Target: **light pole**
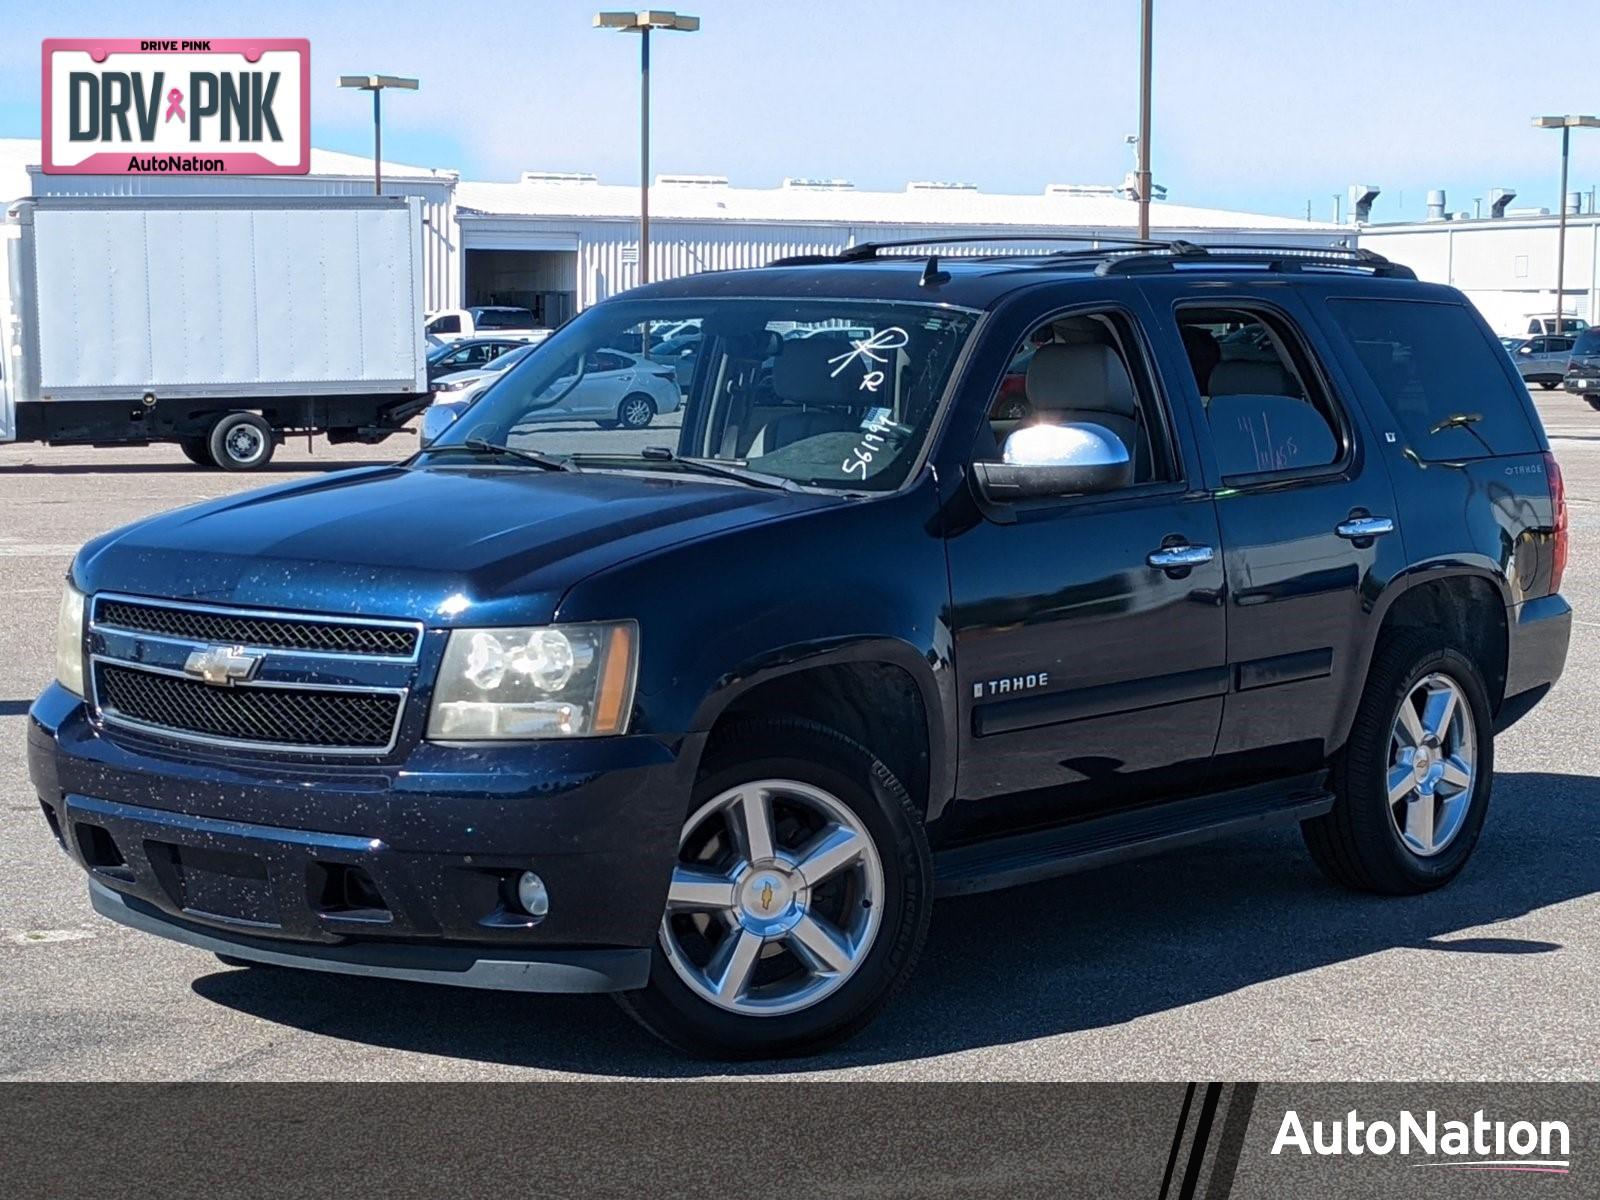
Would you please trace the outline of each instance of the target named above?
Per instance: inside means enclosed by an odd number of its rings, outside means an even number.
[[[1572,128],[1600,128],[1600,118],[1586,115],[1562,115],[1534,117],[1532,124],[1538,128],[1560,128],[1562,133],[1561,177],[1559,200],[1555,332],[1559,337],[1564,327],[1564,279],[1568,174],[1570,146],[1570,132]]]
[[[640,34],[641,48],[641,131],[639,279],[641,284],[650,282],[649,201],[649,124],[650,110],[649,87],[649,63],[650,35],[652,28],[694,33],[700,26],[700,18],[662,10],[646,10],[634,12],[601,12],[594,15],[594,27]]]
[[[1138,237],[1143,240],[1149,238],[1149,215],[1152,176],[1150,167],[1153,0],[1142,0],[1141,7],[1140,110],[1137,150],[1138,154],[1137,178],[1138,198]]]
[[[339,86],[345,88],[371,91],[373,98],[374,145],[374,172],[375,194],[382,195],[381,154],[381,94],[384,89],[418,90],[419,80],[413,78],[374,74],[370,75],[340,75]]]

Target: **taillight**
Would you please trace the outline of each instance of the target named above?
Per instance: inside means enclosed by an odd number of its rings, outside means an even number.
[[[1550,591],[1554,593],[1559,591],[1568,560],[1569,546],[1569,516],[1562,473],[1553,453],[1546,452],[1543,456],[1553,509],[1554,525],[1553,554],[1550,575]]]

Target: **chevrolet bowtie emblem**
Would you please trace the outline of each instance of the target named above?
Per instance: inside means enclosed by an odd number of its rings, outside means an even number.
[[[263,655],[247,651],[242,647],[215,646],[192,652],[185,661],[184,670],[186,674],[214,686],[230,686],[237,682],[247,681],[253,678],[263,660]]]
[[[774,889],[772,883],[769,881],[763,884],[760,895],[760,904],[763,912],[770,911],[774,895]]]

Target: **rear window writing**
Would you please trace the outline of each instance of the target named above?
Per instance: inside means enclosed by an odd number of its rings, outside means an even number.
[[[1327,306],[1352,342],[1363,368],[1399,423],[1408,449],[1424,460],[1447,461],[1538,452],[1539,439],[1507,374],[1503,351],[1485,335],[1472,313],[1461,305],[1416,301],[1331,298]]]

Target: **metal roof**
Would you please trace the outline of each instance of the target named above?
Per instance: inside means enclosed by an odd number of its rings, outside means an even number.
[[[1131,229],[1137,225],[1137,203],[1117,196],[1069,194],[1056,191],[1030,195],[983,192],[970,187],[909,186],[903,191],[871,191],[853,187],[783,186],[772,188],[735,187],[713,176],[690,182],[669,182],[659,176],[650,193],[652,219],[669,220],[834,225],[895,225],[1034,228]],[[638,186],[603,184],[581,175],[552,179],[552,173],[531,173],[515,183],[462,181],[456,189],[457,206],[466,216],[636,220],[639,206]],[[1151,206],[1151,225],[1164,231],[1230,230],[1349,236],[1350,227],[1285,217],[1189,206],[1159,200]]]

